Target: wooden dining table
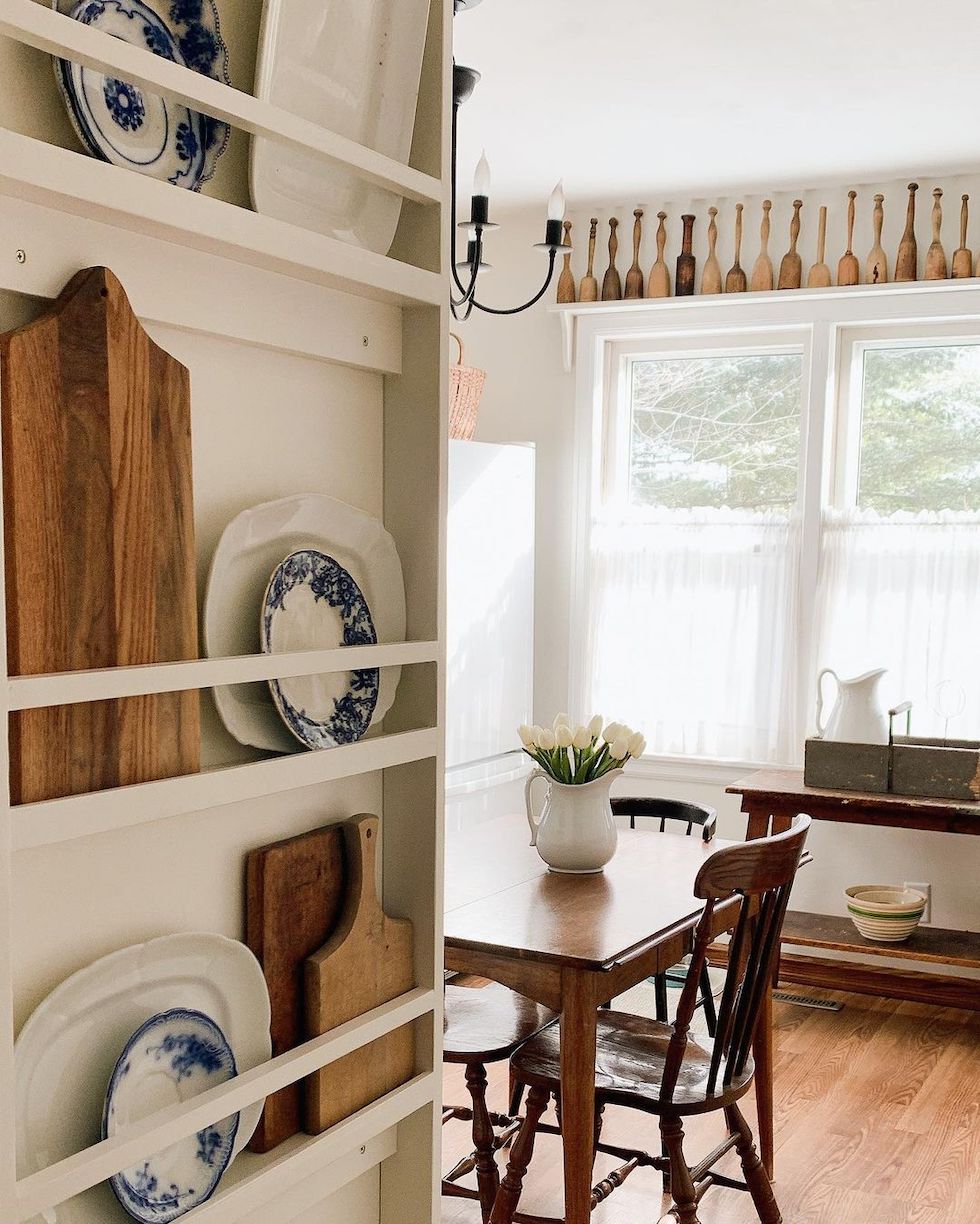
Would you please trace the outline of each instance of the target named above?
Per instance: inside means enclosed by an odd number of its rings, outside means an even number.
[[[445,964],[448,970],[488,977],[560,1013],[562,1132],[564,1163],[565,1224],[587,1224],[591,1211],[595,1092],[594,1076],[598,1007],[642,981],[677,964],[690,949],[693,930],[704,904],[693,895],[694,880],[707,855],[730,842],[651,831],[623,831],[615,857],[599,875],[552,874],[531,847],[525,817],[497,817],[459,832],[446,832]],[[723,904],[715,911],[716,936],[726,931],[732,907]],[[771,1102],[771,1075],[760,1082],[757,1073],[756,1094]],[[771,1119],[771,1108],[759,1113]]]

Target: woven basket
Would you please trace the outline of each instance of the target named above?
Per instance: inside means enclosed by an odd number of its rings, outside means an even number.
[[[456,333],[450,333],[460,349],[458,361],[450,367],[449,435],[451,439],[471,440],[476,428],[478,411],[486,374],[483,370],[463,364],[464,350],[461,338]]]

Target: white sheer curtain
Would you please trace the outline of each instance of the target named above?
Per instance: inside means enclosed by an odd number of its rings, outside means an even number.
[[[586,650],[586,708],[644,730],[651,753],[704,756],[758,762],[787,762],[799,755],[797,602],[799,525],[773,514],[708,509],[692,511],[603,511],[593,524],[591,543],[591,583]]]
[[[963,714],[950,722],[949,733],[955,739],[980,735],[980,514],[945,512],[880,516],[870,511],[825,512],[817,610],[818,633],[816,666],[830,666],[846,677],[880,665],[890,668],[881,693],[891,704],[907,698],[913,701],[913,731],[918,734],[943,734],[945,722],[936,709],[938,685],[950,680],[967,696]]]

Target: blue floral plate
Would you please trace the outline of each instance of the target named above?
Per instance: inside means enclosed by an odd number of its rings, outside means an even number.
[[[377,635],[368,604],[355,578],[331,556],[312,548],[291,553],[273,572],[262,604],[260,637],[263,653],[276,653],[377,643]],[[373,668],[315,676],[293,677],[269,682],[274,703],[287,727],[302,744],[318,750],[360,740],[369,726],[378,701],[379,669]]]
[[[103,1139],[161,1108],[189,1099],[232,1078],[236,1073],[235,1057],[221,1029],[210,1017],[199,1011],[177,1008],[152,1016],[132,1035],[115,1065],[106,1094],[102,1125]],[[240,1117],[237,1112],[111,1178],[110,1185],[121,1205],[134,1219],[152,1224],[167,1224],[211,1197],[232,1157]]]
[[[66,102],[70,118],[83,144],[98,158],[195,191],[212,176],[229,137],[229,125],[120,80],[64,59],[55,59],[55,75]],[[62,0],[53,0],[53,6],[83,23],[208,76],[227,82],[227,49],[221,38],[217,12],[211,0],[79,0],[66,10]]]

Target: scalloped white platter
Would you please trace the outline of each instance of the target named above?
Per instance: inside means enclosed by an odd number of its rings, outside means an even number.
[[[269,995],[262,971],[252,952],[240,942],[212,933],[185,933],[163,937],[121,949],[76,972],[52,991],[25,1023],[15,1043],[15,1104],[18,1177],[25,1177],[100,1141],[105,1094],[117,1059],[134,1032],[153,1015],[178,1007],[202,1012],[211,1017],[226,1036],[240,1073],[271,1058]],[[45,1224],[103,1224],[130,1220],[106,1182],[44,1213]],[[262,1101],[242,1110],[231,1158],[244,1148],[256,1128],[262,1109]]]
[[[354,5],[347,0],[265,0],[260,30],[254,96],[405,164],[411,152],[430,0],[364,0]],[[256,211],[384,255],[392,245],[400,214],[401,197],[365,182],[338,165],[277,142],[257,137],[251,141],[250,185]]]
[[[405,591],[401,565],[393,539],[378,519],[338,500],[321,494],[300,494],[253,507],[236,516],[223,531],[212,560],[204,602],[203,631],[205,653],[211,658],[261,654],[260,613],[271,576],[287,555],[307,548],[330,555],[351,574],[366,597],[379,644],[403,642],[406,629]],[[267,682],[215,687],[214,694],[218,712],[229,733],[241,744],[278,753],[304,751],[304,747],[286,726],[276,707]],[[400,676],[399,666],[380,669],[378,696],[370,726],[377,726],[393,704]],[[314,649],[319,644],[311,639],[307,648]]]

